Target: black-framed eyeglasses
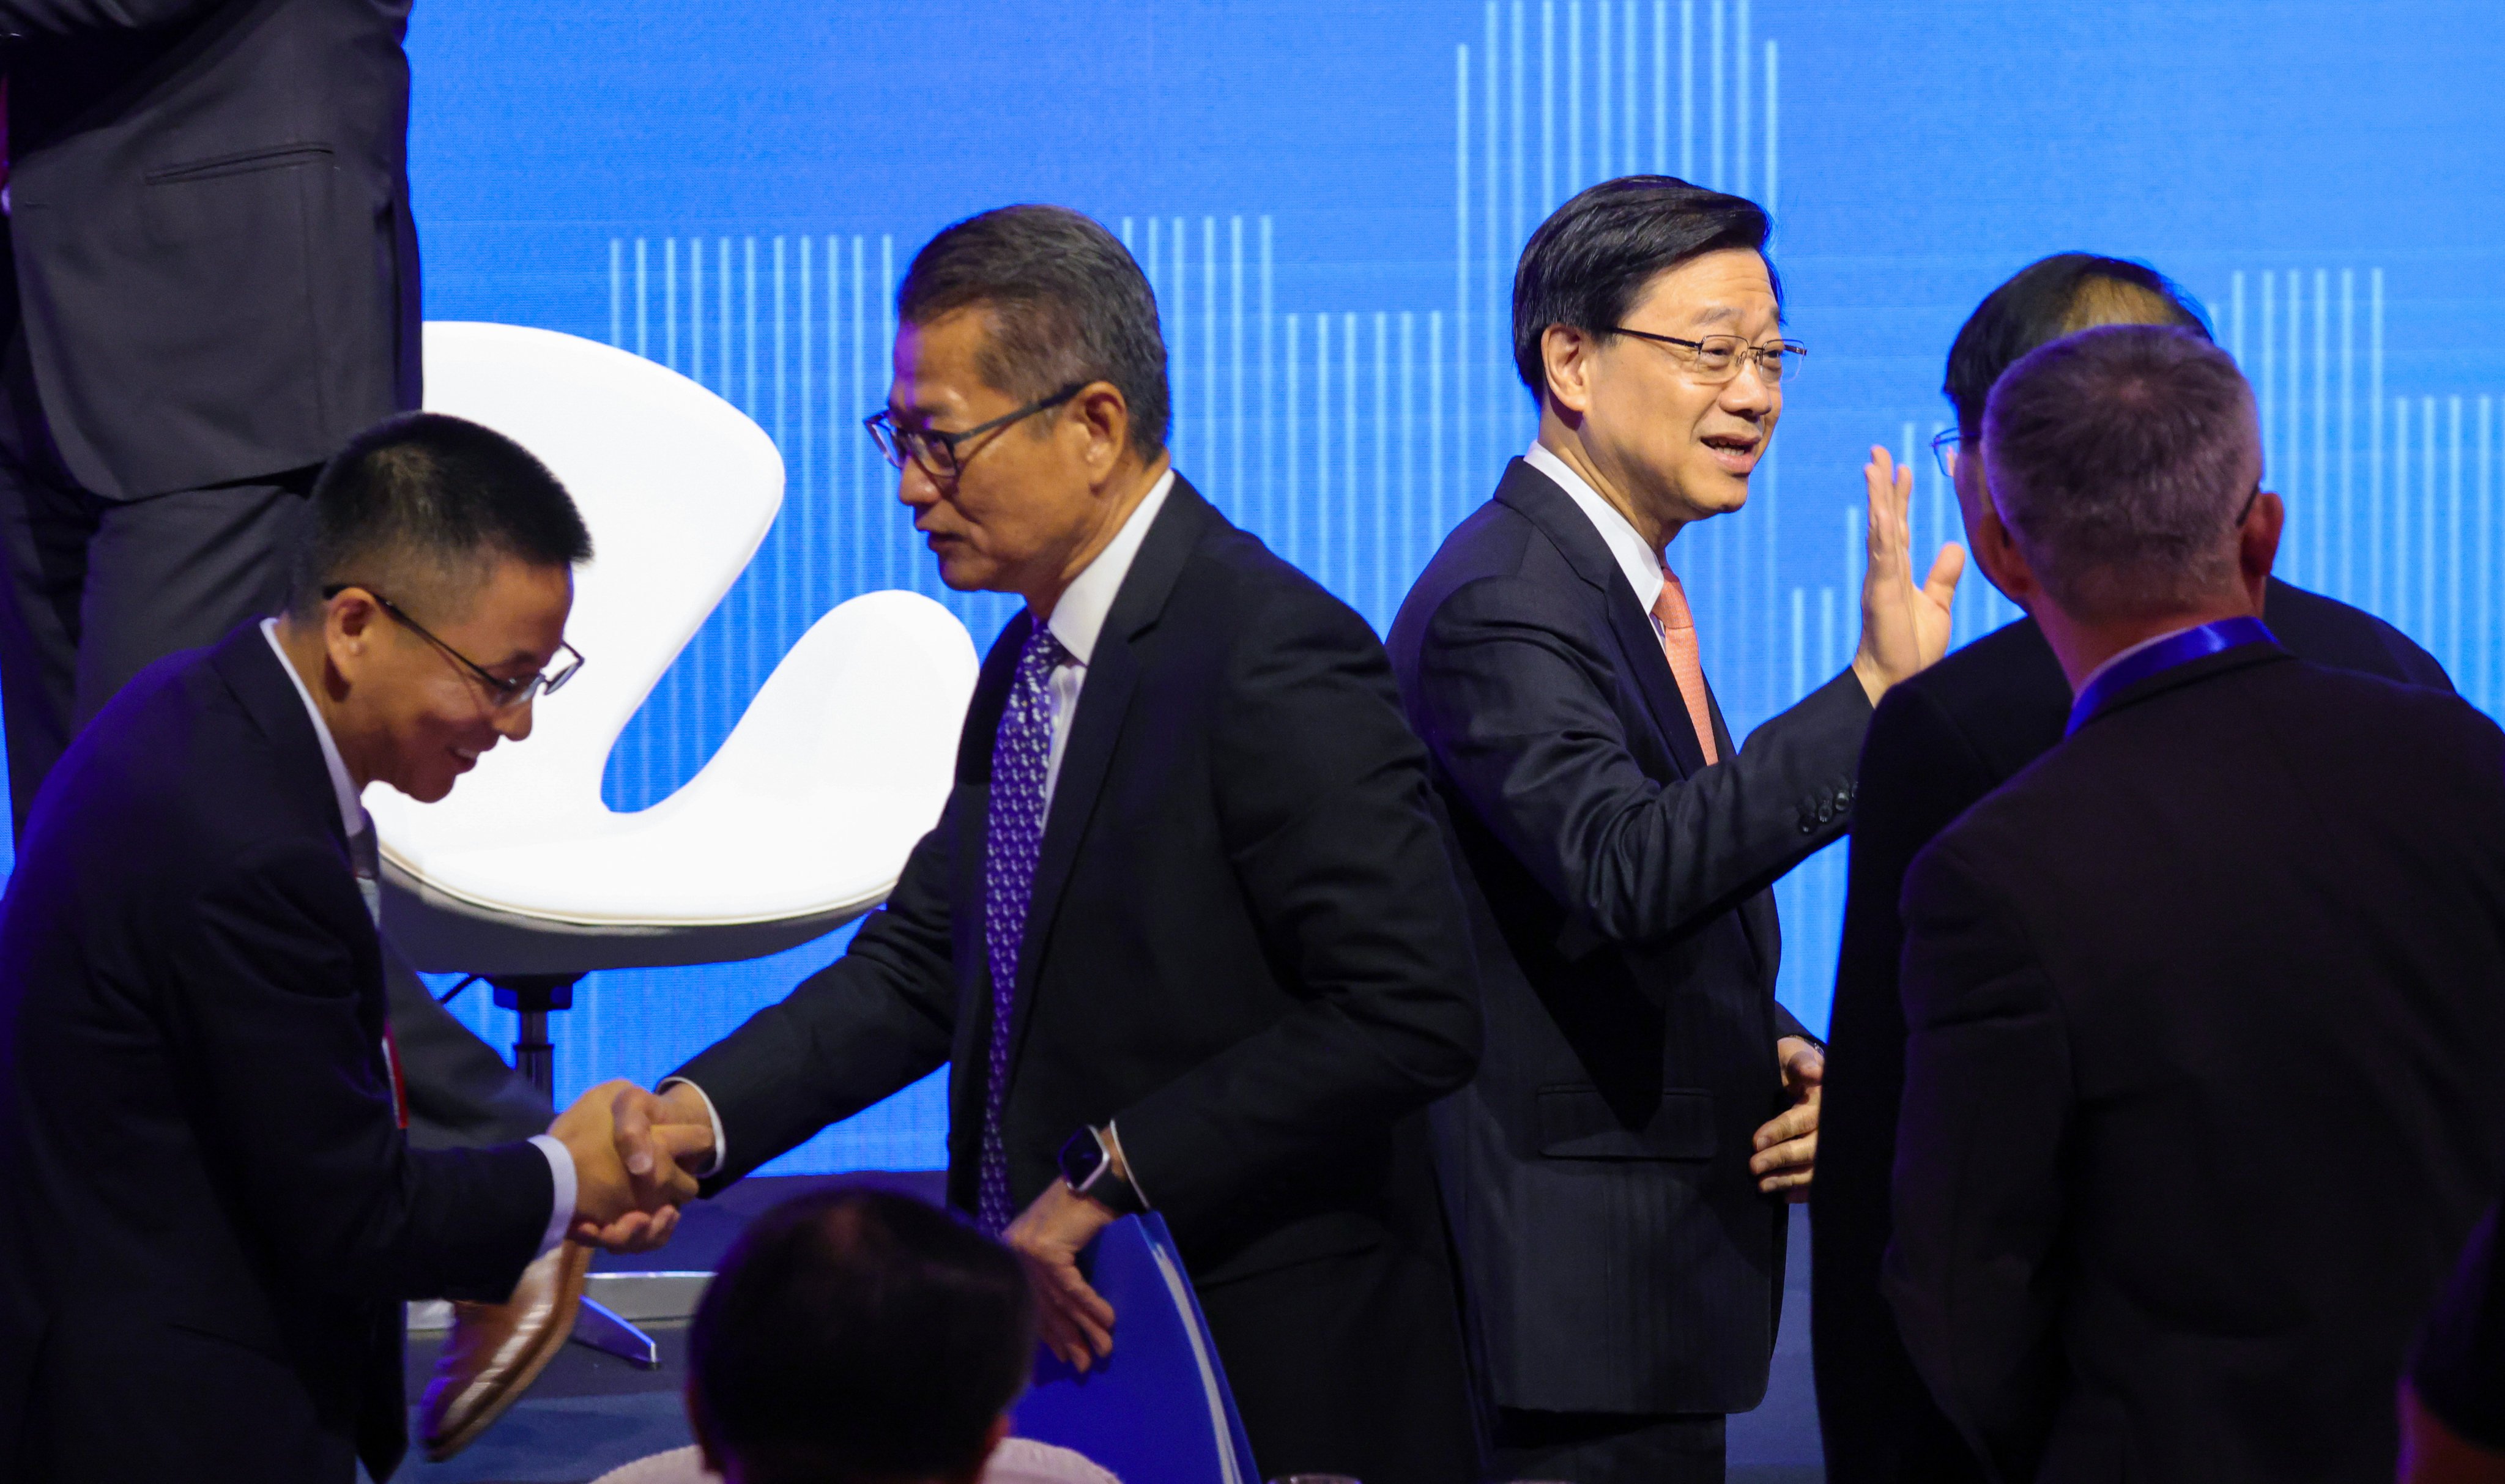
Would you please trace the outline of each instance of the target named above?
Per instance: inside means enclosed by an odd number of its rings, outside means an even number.
[[[561,640],[556,663],[523,680],[496,676],[421,625],[388,598],[364,583],[336,583],[325,586],[321,592],[326,602],[353,586],[365,591],[384,613],[442,652],[476,677],[487,689],[494,711],[509,711],[529,703],[540,694],[556,692],[581,670],[584,658],[571,644]]]
[[[902,471],[909,458],[935,480],[954,480],[970,456],[958,452],[966,442],[1069,402],[1093,381],[1084,379],[1001,416],[957,433],[898,425],[889,410],[883,409],[864,419],[864,425],[884,458],[894,467]]]
[[[1781,384],[1787,373],[1796,379],[1807,346],[1785,338],[1760,345],[1734,335],[1708,336],[1700,339],[1688,339],[1616,326],[1612,332],[1680,349],[1681,358],[1700,382],[1717,385],[1736,378],[1746,365],[1755,361],[1762,380],[1770,387]]]
[[[1963,439],[1962,430],[1957,427],[1950,427],[1935,434],[1929,441],[1929,446],[1936,464],[1944,477],[1954,479],[1955,467]]]

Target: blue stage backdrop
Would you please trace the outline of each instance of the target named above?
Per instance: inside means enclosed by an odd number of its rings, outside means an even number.
[[[791,474],[784,512],[753,566],[658,689],[610,762],[606,796],[621,810],[657,802],[699,769],[790,644],[831,605],[864,590],[907,586],[944,599],[986,646],[1011,612],[1006,599],[943,591],[859,421],[883,402],[894,284],[915,247],[947,221],[1011,200],[1070,203],[1118,229],[1156,285],[1171,351],[1177,463],[1227,512],[1384,627],[1417,570],[1533,432],[1507,351],[1509,272],[1530,228],[1580,186],[1628,171],[1667,171],[1769,203],[1792,333],[1812,349],[1747,509],[1676,543],[1711,677],[1743,731],[1842,667],[1857,633],[1860,462],[1875,442],[1918,470],[1917,540],[1926,548],[1957,535],[1954,501],[1921,448],[1949,414],[1936,391],[1948,340],[1982,293],[2031,258],[2071,247],[2147,259],[2197,292],[2258,387],[2272,482],[2291,507],[2282,574],[2378,611],[2432,649],[2483,707],[2505,698],[2498,624],[2500,394],[2504,394],[2505,34],[2486,0],[2013,5],[1991,0],[1164,0],[1072,7],[846,0],[661,9],[586,0],[418,0],[412,153],[430,318],[514,321],[599,338],[675,368],[741,406],[779,442]],[[842,935],[755,965],[597,975],[560,1025],[560,1094],[603,1076],[656,1077],[839,952]],[[935,1080],[827,1132],[777,1170],[938,1165],[945,1115]],[[1845,872],[1839,848],[1783,882],[1783,999],[1814,1026],[1826,1018]],[[1960,642],[2015,616],[1973,579],[1958,599]],[[457,1005],[494,1042],[512,1030],[474,990]]]

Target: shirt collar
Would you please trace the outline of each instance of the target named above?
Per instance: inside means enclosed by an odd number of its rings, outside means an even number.
[[[2272,630],[2258,618],[2240,616],[2185,626],[2134,645],[2110,658],[2084,679],[2075,695],[2064,736],[2073,734],[2108,705],[2115,696],[2166,671],[2241,646],[2276,643]]]
[[[1623,513],[1605,500],[1561,457],[1536,441],[1524,456],[1524,461],[1558,484],[1594,526],[1622,571],[1641,610],[1650,615],[1665,583],[1665,566],[1659,554],[1645,542]]]
[[[2190,624],[2150,637],[2114,654],[2084,677],[2074,691],[2074,695],[2085,694],[2108,672],[2130,658],[2202,625]]]
[[[345,833],[353,838],[368,828],[358,792],[317,704],[276,636],[276,618],[265,618],[259,626],[303,705],[314,729],[334,788]]]
[[[1176,473],[1170,466],[1136,507],[1105,548],[1074,579],[1055,605],[1045,626],[1081,666],[1087,663],[1128,571],[1176,480]]]

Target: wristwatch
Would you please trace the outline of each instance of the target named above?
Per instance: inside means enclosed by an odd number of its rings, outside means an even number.
[[[1115,1172],[1102,1130],[1084,1126],[1069,1139],[1059,1151],[1058,1163],[1063,1182],[1076,1193],[1083,1195],[1123,1216],[1143,1214],[1147,1208],[1131,1183]]]

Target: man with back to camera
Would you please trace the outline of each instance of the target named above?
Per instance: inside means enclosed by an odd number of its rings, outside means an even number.
[[[1988,491],[1973,536],[1984,570],[2034,618],[2076,692],[2064,741],[1961,816],[1917,856],[1905,885],[1902,992],[1909,1034],[1886,1285],[1914,1362],[1991,1477],[2366,1481],[2392,1477],[2395,1391],[2408,1342],[2505,1170],[2488,1056],[2505,1029],[2505,732],[2454,696],[2295,659],[2260,620],[2284,511],[2265,488],[2252,393],[2225,352],[2184,329],[2108,325],[2055,341],[2019,360],[1992,388],[1983,431]]]
[[[496,744],[528,736],[534,700],[578,663],[561,637],[588,537],[568,496],[538,461],[498,434],[452,418],[412,413],[361,434],[327,467],[312,495],[313,529],[286,614],[145,670],[71,746],[37,802],[0,915],[0,1471],[15,1480],[348,1482],[359,1466],[385,1479],[406,1449],[402,1301],[449,1294],[501,1300],[533,1258],[573,1235],[620,1243],[669,1231],[672,1212],[646,1219],[617,1157],[611,1103],[624,1083],[593,1088],[542,1138],[476,1150],[418,1151],[403,1134],[379,957],[375,839],[358,796],[377,780],[431,802]],[[651,1205],[693,1193],[684,1178],[653,1189]]]
[[[1170,467],[1165,354],[1149,286],[1127,251],[1098,224],[1062,208],[1015,205],[955,223],[918,252],[900,286],[889,406],[869,421],[951,588],[1016,592],[1027,604],[991,650],[969,709],[951,799],[846,954],[622,1112],[629,1167],[653,1168],[648,1126],[702,1129],[709,1192],[941,1065],[950,1066],[949,1196],[1030,1262],[1046,1345],[1081,1368],[1120,1344],[1115,1319],[1075,1265],[1083,1247],[1120,1213],[1152,1208],[1171,1225],[1263,1474],[1339,1471],[1378,1484],[1471,1480],[1478,1465],[1424,1110],[1476,1066],[1481,1023],[1463,907],[1435,830],[1424,764],[1379,644],[1358,617],[1226,520]]]
[[[1763,211],[1750,202],[1662,177],[1628,177],[1585,190],[1538,228],[1524,251],[1513,291],[1516,366],[1539,408],[1538,440],[1434,556],[1404,603],[1389,641],[1412,722],[1428,746],[1486,986],[1489,1042],[1478,1078],[1437,1109],[1436,1131],[1483,1399],[1494,1409],[1499,1479],[1569,1477],[1587,1483],[1721,1479],[1725,1414],[1754,1407],[1764,1395],[1780,1300],[1786,1209],[1810,1182],[1816,1149],[1819,1050],[1773,997],[1781,940],[1769,886],[1848,827],[1852,763],[1878,696],[1941,654],[1960,554],[1946,548],[1920,588],[1910,571],[1907,474],[1874,449],[1862,637],[1852,665],[1735,747],[1704,681],[1685,593],[1665,553],[1686,524],[1739,510],[1774,431],[1801,347],[1784,338]]]
[[[1036,1309],[1019,1260],[954,1215],[895,1193],[851,1188],[800,1197],[775,1207],[742,1234],[701,1300],[688,1337],[688,1407],[705,1470],[739,1484],[813,1484],[829,1479],[975,1484],[1010,1431],[1009,1411],[1025,1389],[1035,1352]]]
[[[1885,698],[1873,719],[1860,762],[1844,927],[1830,1028],[1818,1179],[1813,1191],[1813,1352],[1827,1469],[1838,1484],[1945,1484],[1980,1477],[1977,1464],[1914,1373],[1880,1288],[1881,1261],[1889,1234],[1888,1182],[1904,1071],[1905,1025],[1898,996],[1899,895],[1912,857],[1958,815],[2061,740],[2071,701],[2069,686],[2034,619],[2023,618],[1958,650]],[[2019,357],[2057,337],[2099,324],[2159,324],[2205,336],[2199,312],[2174,285],[2144,264],[2069,252],[2032,264],[1990,294],[1962,327],[1949,355],[1944,388],[1958,425],[1936,442],[1971,540],[1986,497],[1981,440],[1985,400],[1995,379]],[[2381,618],[2271,578],[2263,617],[2282,646],[2310,661],[2450,690],[2436,660]]]

